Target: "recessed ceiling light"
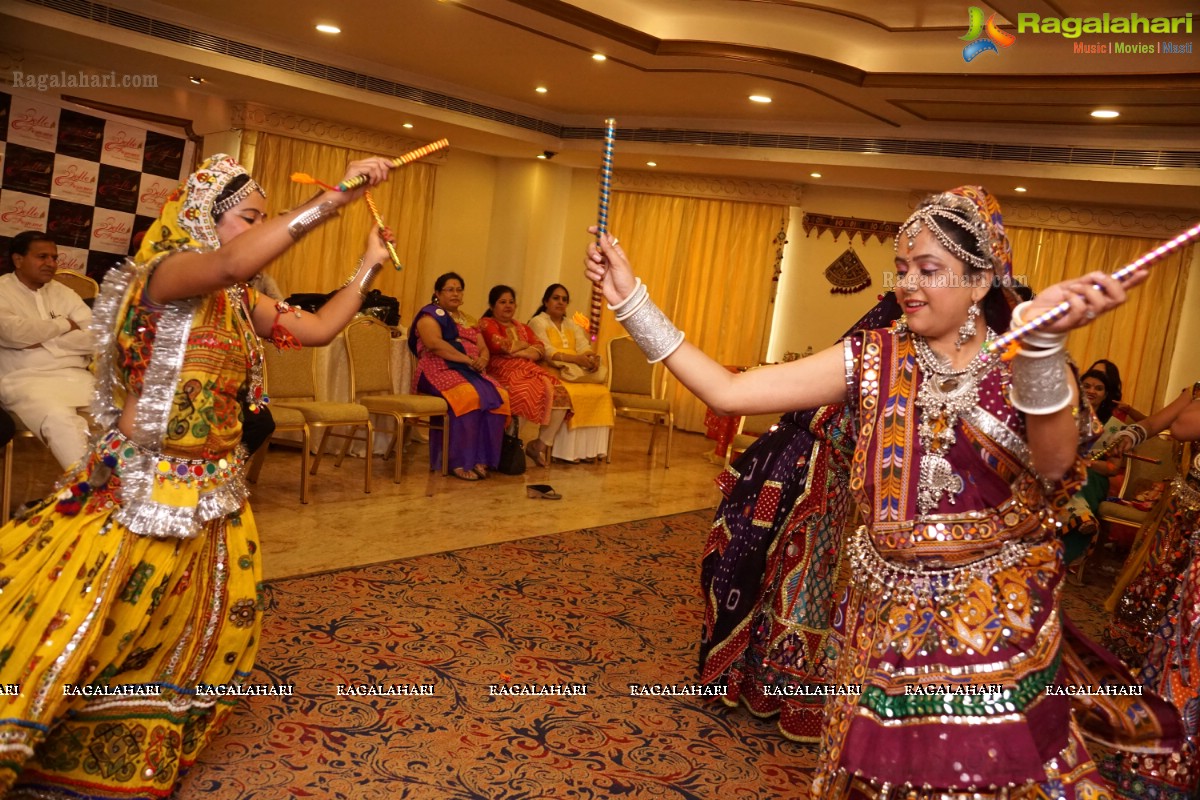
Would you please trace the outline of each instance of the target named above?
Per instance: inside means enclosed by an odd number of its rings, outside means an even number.
[[[205,78],[198,76],[189,76],[189,80],[194,84],[199,85],[205,83]]]
[[[548,159],[548,156],[544,153],[543,153],[536,156],[537,159],[546,160]]]
[[[657,166],[657,162],[653,161],[650,161],[646,162],[646,165],[650,167],[655,167]]]
[[[598,62],[602,62],[607,60],[607,56],[603,54],[599,53],[595,53],[592,55],[592,59]]]
[[[315,26],[317,31],[329,34],[340,34],[342,30],[338,27],[330,24],[319,24]]]
[[[1027,190],[1027,188],[1022,186],[1017,186],[1014,190],[1019,193],[1025,193]]]
[[[547,88],[543,86],[538,86],[535,90],[537,93],[544,94],[548,92]]]
[[[1092,111],[1090,115],[1094,118],[1103,119],[1110,119],[1120,117],[1120,112],[1109,109],[1099,109]]]
[[[815,178],[821,178],[822,174],[818,172],[812,172],[811,174],[810,172],[810,177]]]
[[[411,129],[415,126],[411,123],[406,122],[401,126],[407,129]]]
[[[767,104],[772,102],[772,98],[768,96],[762,95],[750,95],[749,98],[750,101],[758,103]]]

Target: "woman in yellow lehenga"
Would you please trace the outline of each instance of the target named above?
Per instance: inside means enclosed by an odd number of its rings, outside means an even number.
[[[99,428],[84,459],[63,478],[51,496],[0,530],[0,682],[7,690],[0,700],[0,796],[62,798],[166,798],[233,706],[230,700],[197,687],[239,685],[249,677],[257,647],[262,613],[257,537],[241,474],[243,410],[254,411],[263,403],[260,334],[279,346],[326,343],[348,322],[387,252],[373,231],[357,273],[316,315],[303,314],[243,285],[302,235],[363,193],[327,191],[295,211],[267,220],[263,191],[232,158],[216,154],[170,197],[134,259],[109,274],[96,304],[92,328],[97,340],[97,387],[91,410]],[[366,175],[370,186],[386,179],[388,164],[377,158],[350,163],[346,176]]]

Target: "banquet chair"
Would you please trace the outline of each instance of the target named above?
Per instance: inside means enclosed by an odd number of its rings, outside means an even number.
[[[14,415],[13,419],[16,429],[13,439],[6,443],[4,447],[4,464],[0,476],[0,526],[6,524],[10,517],[12,485],[12,474],[14,459],[14,443],[17,438],[36,438],[33,433],[22,424]]]
[[[93,279],[80,273],[69,270],[58,270],[54,276],[55,280],[73,290],[85,301],[95,300],[99,292],[99,284]]]
[[[616,413],[650,422],[652,426],[648,454],[653,452],[659,424],[664,424],[666,428],[666,450],[663,467],[668,469],[672,441],[674,414],[669,400],[661,397],[663,380],[660,374],[661,365],[649,364],[644,355],[629,336],[611,339],[607,346],[607,360],[609,365],[608,384]],[[607,460],[611,461],[614,427],[610,430]]]
[[[395,393],[391,364],[392,329],[376,319],[361,315],[347,327],[344,333],[349,364],[351,399],[367,408],[372,415],[392,417],[395,425],[384,458],[395,456],[394,483],[401,481],[404,443],[410,422],[434,430],[442,430],[442,476],[448,475],[449,441],[449,427],[448,406],[444,399],[428,395]],[[368,440],[368,453],[372,448],[372,442]],[[439,417],[442,423],[436,424],[433,419]]]
[[[273,346],[264,346],[265,370],[270,382],[270,399],[278,430],[279,416],[276,409],[291,408],[301,413],[310,431],[323,430],[316,456],[309,471],[313,475],[317,474],[329,437],[340,438],[344,440],[335,466],[341,466],[353,437],[353,430],[365,426],[368,442],[372,438],[373,428],[368,410],[360,404],[317,400],[313,347],[281,350]],[[364,460],[364,493],[371,493],[371,459],[368,455]],[[333,428],[350,427],[352,433],[334,433]]]
[[[761,435],[771,430],[779,421],[780,417],[779,413],[764,414],[741,417],[736,432],[726,449],[724,466],[728,468],[735,455],[743,452]]]
[[[1180,445],[1165,433],[1148,439],[1134,449],[1133,453],[1151,461],[1126,457],[1124,479],[1116,501],[1106,500],[1100,503],[1098,510],[1099,529],[1096,534],[1097,540],[1085,556],[1076,573],[1075,581],[1082,582],[1084,573],[1091,562],[1098,556],[1111,537],[1111,526],[1115,524],[1128,526],[1135,529],[1140,528],[1154,508],[1143,510],[1129,504],[1140,493],[1148,489],[1156,482],[1169,482],[1177,473],[1180,462]],[[1164,491],[1164,495],[1170,491],[1168,486]]]
[[[251,459],[247,473],[247,482],[256,483],[267,455],[270,441],[275,439],[275,434],[287,432],[300,432],[301,438],[300,500],[302,504],[307,504],[309,499],[310,444],[311,440],[309,427],[302,412],[296,408],[276,405],[272,402],[271,411],[275,428],[271,438],[263,444]],[[270,397],[270,389],[268,377],[264,374],[264,388]]]

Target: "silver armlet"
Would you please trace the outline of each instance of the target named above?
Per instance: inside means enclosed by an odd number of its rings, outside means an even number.
[[[1045,415],[1057,412],[1070,405],[1072,398],[1071,385],[1073,378],[1067,363],[1066,353],[1060,348],[1033,352],[1022,349],[1012,361],[1011,401],[1013,406],[1026,414]]]
[[[337,205],[334,201],[328,200],[316,206],[300,213],[292,219],[288,226],[288,231],[294,241],[298,241],[311,230],[329,219],[338,215]]]
[[[650,363],[657,363],[672,354],[684,341],[684,333],[676,328],[669,318],[651,301],[645,286],[638,279],[632,294],[615,307],[609,307],[616,312],[616,318],[624,327],[646,356]]]
[[[356,267],[356,271],[350,275],[340,288],[344,288],[353,284],[357,283],[357,289],[360,296],[364,298],[367,294],[371,285],[383,266],[381,262],[377,262],[369,267],[364,267],[365,257],[361,257]]]

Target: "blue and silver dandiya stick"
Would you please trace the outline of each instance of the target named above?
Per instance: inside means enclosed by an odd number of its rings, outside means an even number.
[[[1065,301],[1030,321],[983,345],[983,351],[988,354],[1003,353],[1018,340],[1028,333],[1042,328],[1060,319],[1068,313],[1070,305]],[[1200,224],[1197,224],[1169,241],[1150,251],[1115,272],[1110,276],[1123,284],[1138,270],[1148,266],[1200,236]]]
[[[608,215],[611,186],[613,155],[613,147],[615,136],[615,119],[611,118],[605,120],[606,128],[601,167],[598,218],[598,240],[608,233]],[[602,291],[599,283],[593,283],[591,299],[590,338],[594,343],[597,339],[602,309]]]

